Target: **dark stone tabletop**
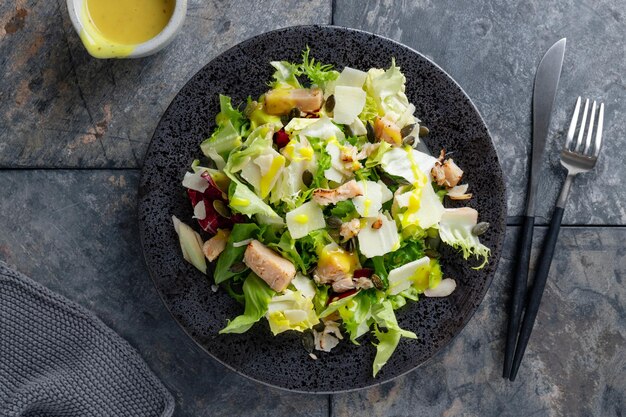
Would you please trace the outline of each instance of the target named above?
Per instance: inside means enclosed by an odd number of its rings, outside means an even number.
[[[86,54],[69,21],[64,0],[17,0],[0,2],[0,258],[45,285],[92,310],[137,349],[177,399],[177,416],[531,416],[622,416],[626,407],[626,288],[626,185],[622,161],[626,160],[626,11],[623,0],[527,2],[431,0],[408,1],[304,0],[190,0],[185,24],[173,44],[154,56],[138,60],[94,60]],[[136,193],[143,156],[159,117],[185,81],[216,55],[250,36],[280,27],[311,23],[340,25],[368,30],[405,43],[433,59],[461,85],[476,104],[491,132],[507,178],[509,215],[504,254],[490,290],[474,318],[452,344],[423,367],[388,384],[353,393],[330,396],[291,394],[254,383],[228,370],[205,355],[172,320],[155,291],[141,255],[136,214]],[[532,82],[537,65],[544,51],[560,37],[567,37],[566,57],[549,136],[548,153],[542,174],[534,247],[539,248],[563,177],[557,156],[577,95],[605,102],[605,145],[595,172],[577,178],[565,213],[564,222],[539,316],[516,383],[501,379],[506,314],[519,220],[523,212],[530,141]]]

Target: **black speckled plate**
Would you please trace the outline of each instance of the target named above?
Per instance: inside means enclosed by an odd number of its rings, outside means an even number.
[[[170,312],[188,334],[213,357],[230,368],[254,380],[284,389],[303,392],[328,393],[352,390],[379,384],[412,370],[431,358],[458,334],[474,313],[490,284],[499,259],[505,231],[505,189],[500,165],[487,129],[476,108],[460,87],[439,67],[419,53],[396,42],[365,32],[330,26],[300,26],[273,31],[242,42],[214,59],[194,76],[176,96],[158,124],[146,156],[139,189],[139,214],[141,238],[146,261],[157,289]],[[395,353],[376,378],[371,377],[375,349],[366,337],[358,347],[346,341],[329,353],[320,352],[317,360],[312,360],[302,347],[298,333],[288,332],[273,337],[264,319],[243,335],[219,335],[227,320],[241,313],[243,309],[223,291],[211,292],[212,279],[204,276],[183,260],[171,219],[175,215],[191,224],[192,211],[181,183],[185,171],[200,153],[199,144],[213,128],[215,115],[219,111],[218,93],[230,95],[235,103],[243,102],[249,95],[255,97],[263,93],[273,71],[268,61],[277,60],[299,61],[302,49],[309,45],[313,56],[324,63],[333,63],[340,71],[345,65],[365,70],[371,67],[387,68],[393,56],[407,78],[406,95],[417,106],[416,114],[431,130],[427,143],[435,153],[441,148],[454,152],[454,159],[465,172],[473,197],[469,205],[479,210],[480,220],[490,222],[492,227],[481,239],[492,251],[489,265],[477,272],[452,249],[443,254],[444,275],[456,278],[459,287],[450,297],[439,299],[423,299],[396,311],[401,327],[416,332],[418,340],[402,339]]]

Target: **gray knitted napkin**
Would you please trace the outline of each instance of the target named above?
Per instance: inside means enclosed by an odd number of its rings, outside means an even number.
[[[0,262],[0,417],[19,417],[172,416],[174,408],[174,399],[131,346],[86,309],[50,291]]]

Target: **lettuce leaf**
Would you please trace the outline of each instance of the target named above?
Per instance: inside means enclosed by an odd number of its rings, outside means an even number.
[[[347,222],[355,218],[359,218],[360,217],[356,209],[352,200],[346,200],[335,203],[337,204],[330,210],[332,216],[340,218],[343,222]]]
[[[374,99],[378,108],[378,114],[389,115],[392,120],[397,120],[406,110],[409,105],[409,101],[404,93],[406,80],[405,76],[401,73],[400,68],[395,65],[395,60],[393,59],[390,68],[385,71],[378,69],[369,69],[364,88],[368,95]]]
[[[247,120],[242,113],[237,109],[232,106],[231,98],[227,96],[219,94],[220,107],[220,111],[216,117],[216,122],[218,126],[222,126],[229,122],[235,129],[238,133],[242,134],[246,131],[245,127],[247,123]]]
[[[270,243],[268,246],[273,249],[277,250],[281,255],[292,262],[302,273],[306,274],[308,269],[311,266],[305,263],[296,247],[296,241],[291,236],[287,229],[282,235],[278,243]]]
[[[254,192],[238,180],[231,177],[232,180],[229,191],[229,205],[232,210],[239,213],[245,214],[249,217],[258,214],[264,215],[273,218],[279,218],[280,216]]]
[[[360,292],[351,300],[353,301],[338,309],[339,314],[342,319],[345,328],[350,336],[350,340],[354,343],[356,343],[356,339],[368,332],[370,327],[372,314],[371,315],[372,299],[366,292]]]
[[[216,284],[219,284],[239,274],[231,271],[230,267],[234,264],[243,260],[244,253],[247,246],[234,247],[233,243],[239,242],[247,239],[259,237],[260,229],[255,223],[237,223],[234,224],[225,248],[218,258],[213,276]]]
[[[465,260],[471,255],[473,255],[478,258],[482,258],[482,263],[472,269],[481,269],[487,264],[490,253],[490,249],[482,244],[477,236],[472,233],[472,228],[477,224],[478,212],[474,209],[467,207],[454,209],[445,209],[439,224],[439,233],[442,241],[447,244],[461,251]]]
[[[227,333],[243,333],[249,330],[253,324],[260,320],[266,313],[270,302],[275,293],[264,281],[253,273],[251,273],[244,282],[243,287],[243,291],[245,299],[245,305],[243,314],[228,322],[227,326],[219,332],[220,334]]]
[[[241,138],[247,127],[248,122],[241,112],[233,108],[230,97],[223,95],[219,95],[220,105],[220,111],[216,117],[217,128],[210,137],[201,143],[200,147],[205,155],[215,160],[215,157],[211,155],[213,151],[225,159],[230,151],[241,145]]]
[[[303,331],[311,328],[319,322],[319,320],[315,312],[312,300],[299,291],[294,291],[287,289],[283,294],[275,295],[271,300],[268,306],[266,317],[270,325],[270,329],[274,335],[290,330]]]
[[[332,65],[328,64],[322,64],[310,56],[310,49],[307,45],[307,49],[303,51],[302,58],[302,63],[300,66],[300,73],[306,76],[311,82],[314,85],[324,88],[328,82],[338,79],[339,72],[335,71]]]
[[[417,337],[413,332],[401,329],[397,322],[391,301],[386,300],[372,307],[372,314],[377,326],[374,333],[379,342],[376,345],[376,354],[373,365],[373,375],[374,377],[387,362],[395,350],[399,342],[401,337],[416,339]]]
[[[284,88],[286,87],[301,88],[300,82],[298,81],[297,76],[301,74],[300,65],[291,63],[286,61],[273,61],[269,63],[276,69],[273,75],[274,81],[269,85],[273,88]]]

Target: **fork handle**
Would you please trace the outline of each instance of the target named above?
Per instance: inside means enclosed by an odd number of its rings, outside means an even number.
[[[539,258],[534,281],[526,309],[521,329],[510,375],[510,380],[514,381],[530,337],[539,308],[553,257],[556,244],[559,233],[563,215],[564,208],[557,206],[554,211],[542,251]],[[569,184],[564,184],[565,198],[569,190]]]
[[[524,216],[524,221],[522,226],[515,273],[514,277],[512,297],[510,306],[503,373],[503,378],[509,378],[515,350],[525,296],[527,289],[527,279],[529,268],[529,264],[531,253],[533,232],[534,228],[534,216]]]

